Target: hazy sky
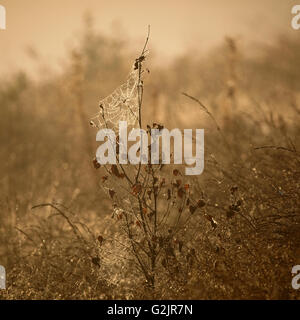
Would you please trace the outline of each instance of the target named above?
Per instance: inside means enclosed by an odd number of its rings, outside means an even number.
[[[203,50],[207,50],[224,38],[225,35],[231,35],[238,36],[248,41],[271,41],[272,37],[279,32],[286,34],[299,31],[291,30],[290,23],[292,6],[300,1],[286,0],[150,0],[9,0],[0,0],[0,4],[6,6],[7,16],[7,30],[0,32],[0,72],[2,76],[8,72],[15,70],[21,67],[26,70],[33,70],[33,64],[26,54],[26,48],[30,46],[34,47],[44,60],[49,62],[55,67],[60,63],[66,49],[74,40],[83,23],[83,17],[87,10],[91,12],[95,20],[95,28],[100,31],[109,32],[113,26],[121,25],[121,30],[131,38],[131,43],[136,41],[139,45],[144,40],[148,24],[151,24],[151,45],[156,51],[164,56],[172,56],[182,52],[190,47],[198,47]]]

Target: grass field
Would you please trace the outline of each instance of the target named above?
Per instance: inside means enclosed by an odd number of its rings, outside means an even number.
[[[150,72],[144,79],[143,114],[143,128],[156,122],[168,128],[205,128],[205,167],[203,175],[192,177],[184,176],[182,166],[160,167],[142,166],[140,179],[145,179],[139,184],[127,181],[121,174],[120,168],[96,169],[93,165],[97,144],[95,140],[96,131],[89,126],[89,118],[98,111],[97,102],[124,81],[132,63],[139,53],[141,48],[128,48],[126,40],[95,33],[87,28],[74,48],[69,53],[69,59],[60,75],[42,75],[39,81],[33,80],[21,71],[0,83],[1,192],[0,197],[0,264],[6,267],[8,289],[0,291],[0,299],[274,299],[299,299],[299,293],[291,287],[291,268],[300,263],[300,140],[300,42],[296,39],[278,38],[272,46],[257,46],[251,54],[244,50],[243,41],[227,38],[207,55],[190,52],[171,61],[160,61],[158,52],[149,54],[146,65]],[[130,179],[136,174],[133,168],[126,167]],[[183,92],[195,98],[190,100]]]

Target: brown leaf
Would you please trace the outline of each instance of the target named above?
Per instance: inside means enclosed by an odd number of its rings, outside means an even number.
[[[201,208],[205,206],[206,204],[204,200],[199,200],[197,203],[198,208]]]
[[[157,242],[158,238],[157,240],[157,236],[153,235],[151,239],[153,243],[154,242]]]
[[[211,225],[213,228],[214,230],[217,226],[217,223],[211,215],[206,214],[204,215],[207,220],[210,221]]]
[[[161,130],[165,127],[162,125],[157,123],[153,123],[153,128],[157,128],[157,129]]]
[[[99,267],[100,267],[100,258],[98,257],[93,257],[91,260],[93,264]]]
[[[138,184],[133,185],[132,189],[132,193],[133,195],[137,195],[141,192],[142,188],[142,185],[140,183],[136,183]]]
[[[240,198],[236,203],[236,204],[239,208],[242,204],[243,202]]]
[[[99,235],[97,239],[99,242],[101,246],[104,240],[103,236]]]
[[[181,185],[182,181],[178,179],[176,181],[171,184],[176,188],[177,188]]]
[[[197,207],[195,206],[190,205],[189,208],[190,213],[192,214],[196,211]]]
[[[179,198],[183,198],[185,194],[185,192],[184,188],[179,188],[177,193]]]
[[[233,204],[229,206],[229,210],[231,211],[238,212],[240,211],[240,207],[236,204]]]
[[[175,169],[173,171],[173,175],[176,176],[178,176],[180,174],[179,170]]]
[[[214,230],[217,226],[217,222],[213,219],[212,218],[211,224]]]
[[[233,194],[238,191],[238,187],[236,186],[234,186],[230,188],[231,195],[232,194]]]
[[[93,160],[93,164],[95,169],[99,169],[101,166],[98,162],[96,158]]]
[[[112,165],[111,168],[112,174],[116,176],[117,177],[122,178],[122,176],[119,171],[117,165]]]
[[[230,219],[235,215],[235,212],[233,210],[229,209],[226,213],[227,218]]]
[[[109,194],[112,199],[113,199],[114,196],[116,192],[112,189],[109,189]]]
[[[141,224],[139,220],[136,220],[136,225],[139,227],[141,227]]]
[[[188,185],[190,184],[184,184],[184,188],[187,192],[188,191],[190,186]]]
[[[108,179],[108,176],[106,175],[101,177],[103,183],[104,182]]]
[[[117,216],[117,219],[120,220],[123,218],[122,212],[121,214],[120,212]]]
[[[165,249],[166,255],[169,256],[174,256],[175,258],[174,248],[169,244]]]

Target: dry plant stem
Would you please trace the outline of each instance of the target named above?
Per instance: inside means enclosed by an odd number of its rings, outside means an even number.
[[[32,207],[32,209],[34,209],[42,207],[52,207],[54,209],[65,219],[72,229],[77,238],[81,240],[83,239],[80,233],[80,232],[76,226],[75,226],[64,212],[51,203],[47,203],[38,205]]]
[[[254,150],[267,149],[271,149],[282,150],[294,153],[297,155],[299,154],[297,152],[294,148],[293,150],[280,146],[262,146],[260,147],[255,147]]]
[[[141,79],[142,71],[142,60],[139,58],[143,57],[144,57],[149,39],[150,35],[150,24],[148,27],[148,33],[142,52],[140,56],[138,59],[138,73],[139,71],[138,85],[137,90],[138,88],[138,94],[139,114],[139,124],[140,130],[142,127],[142,117],[141,110],[142,112],[143,93],[143,84]],[[138,167],[138,171],[136,177],[136,182],[137,184],[138,180],[141,168],[141,163],[139,163]]]
[[[182,92],[182,96],[183,95],[194,101],[199,104],[208,115],[213,121],[217,129],[224,141],[229,150],[231,149],[229,143],[228,144],[227,140],[223,134],[223,133],[214,116],[213,115],[203,103],[198,99],[186,93]]]
[[[154,216],[153,232],[145,218],[143,211],[143,201],[145,194],[146,189],[145,184],[148,185],[149,181],[149,177],[145,177],[143,183],[144,191],[143,195],[139,194],[137,196],[139,216],[143,232],[147,240],[148,252],[143,249],[143,252],[150,258],[151,264],[151,275],[147,270],[147,268],[135,247],[138,245],[134,242],[132,234],[128,220],[127,216],[126,219],[127,234],[131,242],[133,253],[136,258],[141,269],[147,281],[152,289],[154,288],[154,273],[156,262],[156,255],[155,246],[151,243],[150,239],[152,235],[157,233],[157,195],[154,191],[154,209],[146,205]],[[142,127],[142,115],[141,115],[143,99],[143,83],[141,78],[142,74],[142,64],[144,56],[145,55],[150,33],[150,27],[149,25],[147,38],[140,56],[137,60],[138,72],[139,76],[138,81],[138,88],[137,86],[138,94],[139,116],[139,124],[140,130]],[[135,178],[135,184],[137,184],[139,184],[139,178],[141,175],[141,164],[139,162],[137,172]],[[134,185],[134,183],[131,181],[122,165],[118,163],[131,187]],[[152,169],[153,184],[151,186],[154,190],[154,174]]]
[[[151,279],[150,278],[146,268],[141,258],[136,249],[134,239],[133,241],[133,236],[130,227],[127,215],[125,216],[126,220],[126,225],[128,236],[129,237],[132,249],[134,255],[137,260],[140,267],[146,279],[147,280]]]
[[[74,91],[74,96],[76,100],[75,103],[77,110],[77,114],[78,114],[82,129],[83,135],[84,144],[88,155],[90,155],[94,152],[92,143],[90,142],[91,140],[90,134],[86,127],[86,119],[87,119],[84,108],[84,99],[83,92],[84,90],[83,85],[83,81],[80,81],[75,84]],[[83,67],[82,63],[81,54],[77,52],[78,53],[74,52],[73,57],[73,67],[75,74],[80,74],[78,75],[83,76]],[[97,183],[96,178],[92,167],[90,167],[90,172],[93,177],[95,179],[96,185]]]
[[[22,233],[24,235],[31,241],[35,244],[37,245],[35,241],[25,232],[17,227],[15,227],[15,229]]]
[[[294,153],[294,155],[296,156],[296,160],[300,165],[299,154],[293,145],[293,149],[289,149],[281,146],[262,146],[260,147],[255,147],[254,150],[270,149],[277,150],[281,150],[289,152]]]

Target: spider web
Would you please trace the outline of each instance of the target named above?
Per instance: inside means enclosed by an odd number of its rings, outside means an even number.
[[[99,102],[99,110],[97,114],[91,119],[90,124],[95,127],[100,128],[104,127],[109,128],[114,130],[118,130],[119,121],[127,121],[127,126],[135,126],[139,121],[139,105],[138,88],[140,80],[139,73],[139,68],[133,67],[126,80],[123,84],[116,89],[108,96]]]

